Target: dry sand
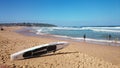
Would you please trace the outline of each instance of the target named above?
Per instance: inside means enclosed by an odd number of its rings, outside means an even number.
[[[50,53],[45,55],[41,57],[38,57],[29,59],[21,60],[11,61],[10,58],[10,54],[12,54],[18,51],[31,47],[38,45],[52,42],[61,41],[63,40],[55,39],[56,38],[39,37],[27,36],[23,35],[13,32],[13,30],[21,29],[23,27],[4,27],[5,29],[4,31],[0,31],[0,68],[120,68],[120,47],[110,46],[101,45],[93,44],[82,42],[74,42],[69,40],[65,40],[71,44],[67,47],[63,49],[58,51],[54,54],[55,53]]]

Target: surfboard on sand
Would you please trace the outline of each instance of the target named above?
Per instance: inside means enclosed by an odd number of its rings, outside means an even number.
[[[68,42],[54,42],[52,43],[40,45],[33,47],[20,51],[13,54],[11,54],[10,59],[12,60],[16,60],[29,58],[37,56],[39,56],[43,55],[47,53],[54,52],[63,48],[67,46],[68,44]]]

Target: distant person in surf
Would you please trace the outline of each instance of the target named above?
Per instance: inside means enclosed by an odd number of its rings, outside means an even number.
[[[86,34],[83,35],[84,40],[84,42],[86,38]]]
[[[112,37],[110,33],[108,36],[108,40],[111,40]]]

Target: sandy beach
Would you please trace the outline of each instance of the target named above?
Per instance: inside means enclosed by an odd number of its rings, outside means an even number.
[[[83,42],[77,42],[70,40],[65,40],[48,37],[47,39],[47,37],[29,36],[23,35],[15,32],[15,30],[19,30],[25,27],[4,27],[5,30],[4,31],[0,31],[0,68],[120,68],[120,47],[118,46],[114,46],[102,45],[89,43]],[[56,42],[58,41],[66,41],[70,43],[71,44],[67,47],[63,49],[58,51],[55,53],[50,53],[45,55],[41,57],[38,57],[29,59],[21,60],[11,61],[10,59],[10,55],[21,50],[31,47],[36,46],[42,44],[50,43],[52,42]]]

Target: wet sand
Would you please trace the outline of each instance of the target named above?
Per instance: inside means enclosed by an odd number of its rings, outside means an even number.
[[[120,47],[114,46],[107,46],[103,45],[93,44],[82,42],[76,42],[71,40],[67,40],[59,39],[48,37],[29,36],[23,35],[19,33],[13,32],[24,27],[4,27],[5,29],[4,31],[0,31],[0,68],[34,68],[119,68],[120,66]],[[60,50],[55,53],[50,53],[43,56],[29,59],[21,60],[11,61],[10,58],[10,54],[12,54],[18,51],[31,47],[38,45],[52,42],[56,42],[57,41],[66,41],[70,43],[71,44],[67,47],[61,50]]]

